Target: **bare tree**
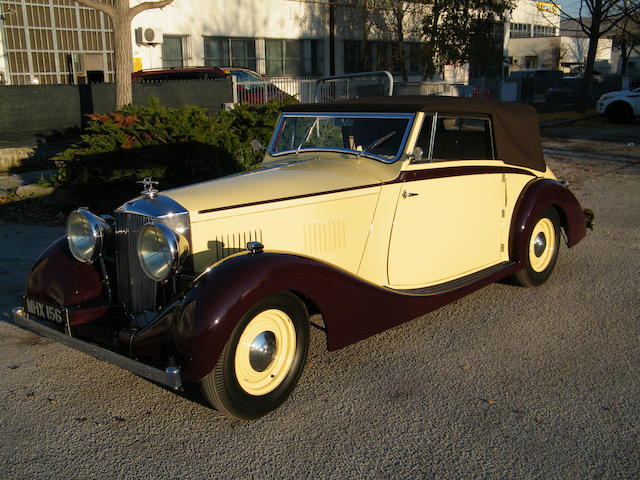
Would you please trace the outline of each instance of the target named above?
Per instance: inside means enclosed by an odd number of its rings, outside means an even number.
[[[99,10],[109,16],[112,20],[113,26],[114,48],[115,78],[116,89],[115,100],[115,108],[119,109],[132,103],[132,88],[131,84],[132,62],[132,46],[131,23],[133,18],[140,13],[149,9],[162,8],[172,3],[174,0],[162,0],[146,1],[131,7],[129,0],[75,0],[79,4]]]
[[[427,0],[342,0],[337,4],[343,14],[343,36],[358,38],[359,45],[357,59],[357,68],[361,71],[367,71],[371,69],[373,61],[372,55],[371,42],[384,41],[391,44],[391,49],[379,45],[376,51],[377,69],[384,68],[400,73],[406,81],[407,73],[406,62],[408,54],[406,41],[412,39],[419,42],[421,35],[421,19],[426,10],[424,5]]]
[[[599,39],[612,32],[626,18],[636,13],[640,8],[640,0],[580,0],[579,11],[577,17],[568,13],[556,1],[552,1],[564,17],[574,21],[589,39],[589,43],[583,79],[577,104],[577,111],[584,111],[588,105],[593,77],[595,60]]]
[[[373,22],[376,28],[384,38],[390,39],[393,43],[392,57],[387,63],[394,65],[396,70],[400,72],[404,80],[407,80],[407,53],[405,41],[410,38],[419,39],[421,35],[421,19],[426,12],[425,0],[375,0],[376,7]]]
[[[495,37],[495,24],[501,22],[506,12],[513,9],[515,5],[514,0],[429,0],[424,3],[429,5],[430,9],[423,19],[424,57],[426,61],[425,78],[443,69],[446,64],[459,65],[475,62],[481,64],[490,62],[497,57],[502,58],[502,45],[498,43]]]
[[[617,29],[613,35],[614,47],[620,51],[621,55],[621,66],[620,75],[625,76],[629,59],[632,53],[640,44],[640,10],[628,15],[618,24]],[[629,0],[623,0],[625,5],[628,5]]]

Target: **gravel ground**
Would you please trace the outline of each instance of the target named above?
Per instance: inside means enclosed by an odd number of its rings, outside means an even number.
[[[8,316],[22,291],[26,270],[39,251],[62,232],[62,228],[0,225],[0,429],[0,478],[321,478],[326,479],[403,478],[632,479],[640,476],[640,287],[640,148],[626,145],[549,138],[545,143],[546,158],[559,177],[568,179],[581,204],[596,211],[596,230],[574,249],[563,248],[554,274],[544,286],[530,290],[497,283],[435,312],[337,352],[326,353],[320,332],[314,330],[308,365],[293,396],[277,412],[255,422],[232,421],[205,406],[197,393],[176,394],[122,370],[15,327]]]

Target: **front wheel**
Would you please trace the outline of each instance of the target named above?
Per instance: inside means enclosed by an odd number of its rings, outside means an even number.
[[[552,272],[557,261],[559,251],[560,237],[560,223],[558,215],[556,211],[553,207],[548,207],[538,219],[534,220],[534,226],[527,244],[527,251],[522,253],[526,267],[513,275],[514,280],[520,285],[524,287],[532,287],[540,285],[548,279]]]
[[[215,367],[200,383],[201,391],[208,402],[221,413],[231,417],[248,420],[258,418],[273,410],[283,403],[295,386],[302,372],[307,355],[309,334],[308,327],[308,314],[304,305],[294,296],[287,293],[278,293],[270,296],[257,304],[246,313],[234,329]]]
[[[606,110],[606,114],[608,119],[610,123],[629,123],[633,122],[634,116],[633,108],[628,104],[621,101],[617,101],[609,106]]]

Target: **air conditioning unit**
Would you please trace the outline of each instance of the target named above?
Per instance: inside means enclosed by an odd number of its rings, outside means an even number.
[[[161,44],[163,37],[163,33],[160,29],[153,27],[140,27],[135,29],[135,37],[136,43],[141,44]]]

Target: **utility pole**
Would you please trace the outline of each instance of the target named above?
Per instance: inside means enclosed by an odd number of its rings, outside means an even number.
[[[329,48],[330,70],[330,76],[335,76],[335,0],[329,0]]]

